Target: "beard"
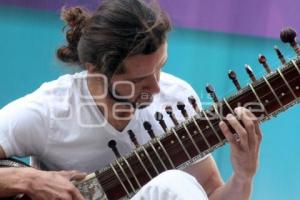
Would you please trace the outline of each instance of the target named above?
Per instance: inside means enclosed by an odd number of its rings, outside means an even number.
[[[149,106],[153,101],[153,95],[149,93],[145,92],[142,92],[136,99],[136,101],[135,101],[138,106],[136,107],[139,109],[143,109]]]
[[[128,98],[121,98],[122,95],[116,90],[113,93],[111,87],[109,87],[108,90],[108,95],[115,101],[119,103],[129,104],[135,109],[144,109],[148,107],[153,101],[153,95],[147,92],[141,92],[137,97],[132,100]]]

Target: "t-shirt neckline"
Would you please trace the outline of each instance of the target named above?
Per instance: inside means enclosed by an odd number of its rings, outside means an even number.
[[[134,126],[132,124],[137,121],[138,115],[138,110],[135,111],[132,118],[130,120],[123,130],[121,131],[118,130],[110,124],[99,109],[95,101],[94,100],[93,96],[92,96],[88,87],[87,80],[88,73],[87,71],[83,82],[84,91],[86,91],[88,97],[91,101],[94,106],[91,106],[91,110],[92,108],[96,113],[97,120],[99,120],[99,122],[103,120],[105,123],[104,128],[108,129],[109,132],[116,134],[122,134]]]

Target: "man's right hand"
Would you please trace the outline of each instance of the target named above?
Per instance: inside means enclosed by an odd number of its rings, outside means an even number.
[[[23,174],[25,183],[25,189],[24,193],[28,196],[33,200],[84,200],[83,196],[81,195],[79,191],[70,181],[76,180],[80,180],[84,178],[87,174],[76,171],[51,171],[47,172],[38,170],[31,168],[24,169],[25,174]]]

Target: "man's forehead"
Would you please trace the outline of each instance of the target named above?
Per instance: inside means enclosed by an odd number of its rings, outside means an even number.
[[[138,70],[138,69],[143,70],[143,68],[147,68],[147,69],[151,68],[155,68],[160,67],[166,62],[168,54],[167,53],[167,47],[166,45],[162,45],[157,51],[151,54],[147,55],[145,55],[141,54],[129,57],[124,60],[124,64],[125,68],[127,71]]]

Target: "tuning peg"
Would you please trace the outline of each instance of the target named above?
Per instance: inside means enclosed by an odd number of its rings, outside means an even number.
[[[267,62],[267,60],[265,56],[261,54],[259,54],[258,59],[259,63],[261,63],[266,71],[267,73],[271,73],[271,70]]]
[[[173,112],[173,110],[171,106],[169,105],[165,107],[165,110],[166,112],[170,117],[175,126],[179,125],[179,124]]]
[[[151,139],[154,139],[155,137],[155,135],[153,131],[152,126],[150,123],[151,122],[145,121],[143,124],[143,125],[145,129],[148,133]]]
[[[188,119],[188,115],[186,109],[185,108],[185,104],[184,103],[179,101],[177,104],[177,107],[181,112],[185,119]]]
[[[277,46],[275,44],[274,48],[277,55],[282,64],[285,64],[286,62],[286,61],[283,55]]]
[[[121,156],[116,146],[117,144],[118,143],[114,140],[110,140],[108,143],[108,147],[110,147],[114,153],[117,158],[119,158]]]
[[[239,89],[240,91],[241,87],[237,79],[237,75],[236,74],[233,70],[229,70],[228,75],[228,77],[232,80],[234,84],[238,91]]]
[[[287,27],[283,29],[282,29],[280,33],[280,37],[282,41],[282,42],[287,43],[289,43],[292,47],[298,56],[300,56],[300,50],[299,46],[296,41],[296,39],[297,33],[292,29],[293,28]]]
[[[132,130],[128,130],[127,133],[128,133],[130,138],[132,142],[135,146],[136,148],[139,147],[139,144],[137,140],[133,131]]]
[[[165,122],[163,118],[163,114],[159,112],[156,112],[154,116],[155,118],[159,123],[165,132],[167,132],[167,127]]]
[[[194,110],[198,113],[200,113],[200,109],[199,108],[196,100],[194,96],[192,96],[192,95],[188,97],[188,100],[189,102],[192,106]]]
[[[246,63],[245,68],[247,73],[252,81],[255,82],[256,80],[256,79],[253,72],[252,68],[248,65]]]
[[[215,103],[218,103],[219,101],[216,94],[214,89],[212,85],[208,84],[207,83],[206,90],[207,92],[211,97]]]

